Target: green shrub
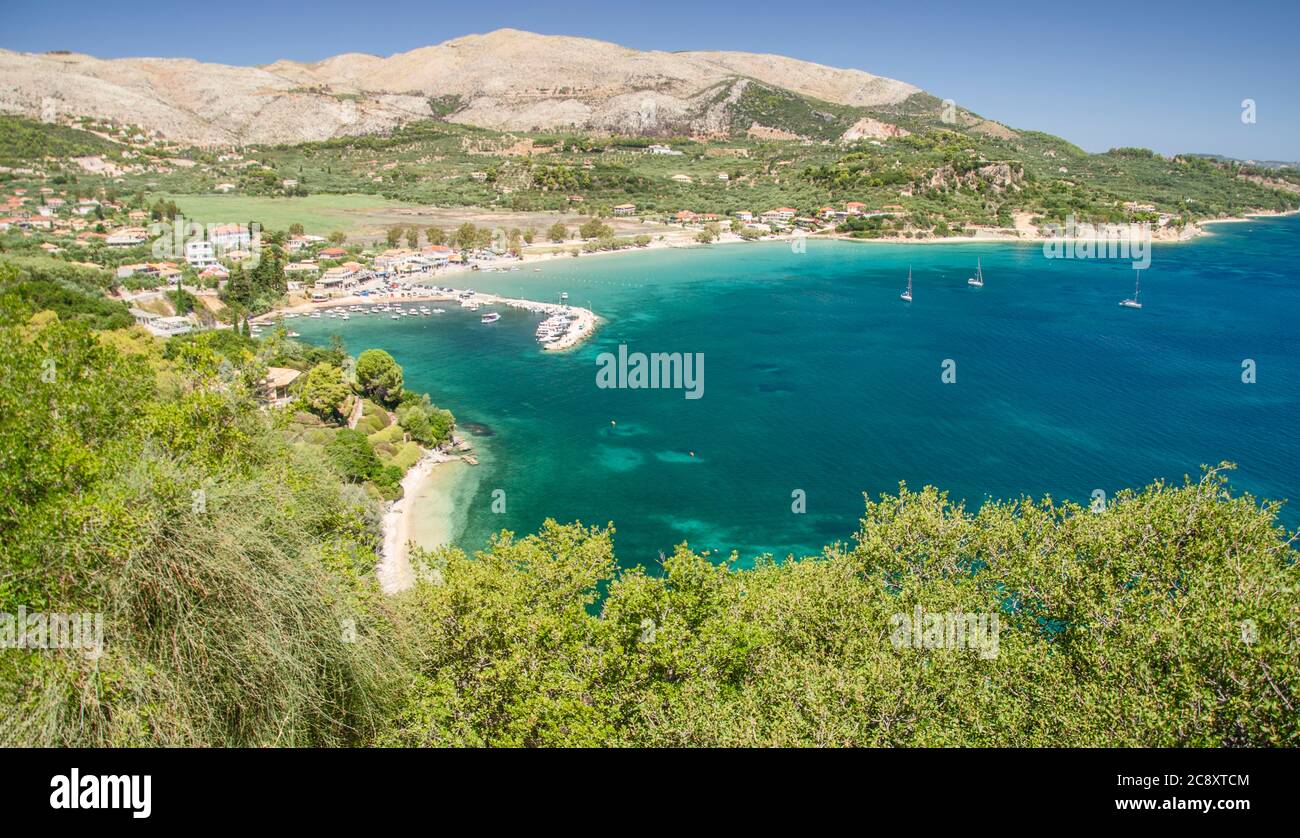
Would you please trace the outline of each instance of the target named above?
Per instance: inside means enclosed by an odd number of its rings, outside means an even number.
[[[433,447],[450,440],[454,428],[454,418],[450,412],[433,406],[426,395],[414,397],[408,392],[396,412],[399,423],[411,434],[412,438],[428,446]]]
[[[404,440],[405,432],[404,428],[398,424],[393,424],[381,430],[368,435],[368,439],[373,443],[394,443]],[[360,422],[358,428],[360,430]]]
[[[356,364],[356,375],[358,384],[366,394],[383,404],[394,404],[401,396],[403,389],[403,371],[390,354],[381,349],[367,349],[359,355]]]
[[[391,464],[399,468],[404,472],[410,468],[418,462],[425,452],[418,443],[412,442],[405,442],[393,456]]]
[[[325,446],[332,440],[337,429],[327,428],[306,428],[302,437],[303,441],[310,445],[319,446]]]
[[[334,437],[325,447],[325,452],[330,461],[342,476],[350,482],[362,482],[375,476],[381,469],[380,462],[367,438],[356,430],[344,428],[337,431]]]

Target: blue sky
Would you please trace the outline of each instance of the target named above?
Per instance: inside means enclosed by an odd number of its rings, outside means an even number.
[[[728,49],[776,53],[897,78],[1012,126],[1049,131],[1096,152],[1118,145],[1141,145],[1163,152],[1205,151],[1246,158],[1300,160],[1300,2],[1292,0],[1218,2],[1149,0],[1092,3],[1004,2],[828,0],[805,4],[759,0],[627,2],[413,2],[248,2],[131,4],[61,0],[37,3],[0,0],[0,47],[24,51],[67,49],[99,56],[182,56],[234,64],[262,64],[281,58],[312,61],[342,52],[391,54],[466,34],[504,27],[599,38],[642,49]],[[1255,100],[1257,122],[1242,123],[1242,100]]]

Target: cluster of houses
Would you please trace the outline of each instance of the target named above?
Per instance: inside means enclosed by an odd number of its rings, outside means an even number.
[[[461,258],[450,247],[443,245],[427,245],[421,248],[390,248],[376,255],[369,266],[349,258],[349,253],[341,248],[324,248],[316,256],[323,261],[339,262],[323,269],[316,260],[306,259],[285,265],[286,275],[294,278],[289,290],[299,290],[311,286],[313,299],[327,300],[333,292],[347,290],[373,279],[385,279],[399,282],[417,274],[425,274]]]
[[[778,229],[794,226],[810,229],[816,229],[830,224],[839,223],[851,217],[893,216],[905,211],[901,205],[887,205],[876,211],[868,211],[864,202],[850,201],[841,209],[831,206],[822,207],[815,216],[801,215],[797,209],[790,207],[777,207],[758,214],[745,210],[736,211],[727,216],[714,213],[698,213],[688,210],[681,210],[670,217],[671,221],[685,225],[705,224],[727,222],[734,219],[749,227],[762,229],[761,225],[765,225],[767,229]]]
[[[14,229],[76,236],[78,240],[84,242],[91,238],[112,239],[112,246],[130,246],[130,240],[145,233],[141,228],[127,227],[116,229],[117,225],[105,219],[121,215],[124,209],[120,204],[88,198],[77,199],[58,192],[53,187],[41,187],[32,194],[26,188],[17,188],[9,195],[0,198],[0,233]],[[127,221],[134,225],[148,220],[148,214],[138,210],[127,213]],[[92,231],[92,235],[84,236],[76,235]],[[96,228],[110,232],[99,233]]]
[[[1148,215],[1155,214],[1157,217],[1157,222],[1158,226],[1163,227],[1168,226],[1173,219],[1172,214],[1165,212],[1159,212],[1157,207],[1153,204],[1149,203],[1132,201],[1123,202],[1124,209],[1129,212],[1135,214]]]
[[[831,206],[823,207],[813,216],[801,216],[796,208],[788,207],[778,207],[756,214],[747,210],[739,210],[726,215],[715,213],[699,213],[689,210],[682,210],[668,217],[667,221],[686,225],[690,225],[728,222],[734,219],[748,226],[766,225],[770,229],[784,228],[792,225],[813,229],[844,221],[850,217],[894,216],[905,212],[904,206],[894,204],[887,205],[876,211],[868,211],[866,204],[858,201],[849,201],[841,209]],[[635,216],[637,209],[635,204],[627,203],[612,207],[612,215],[619,217]]]

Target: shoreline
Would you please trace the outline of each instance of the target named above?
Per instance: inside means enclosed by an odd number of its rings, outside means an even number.
[[[896,235],[866,238],[836,232],[810,233],[802,237],[788,233],[770,234],[754,240],[746,240],[735,234],[724,231],[718,240],[707,244],[694,241],[693,236],[700,231],[692,228],[681,228],[674,239],[654,240],[646,245],[581,254],[581,258],[601,257],[668,249],[685,250],[709,248],[718,245],[748,244],[768,242],[789,242],[802,238],[807,242],[822,241],[915,245],[970,244],[1040,244],[1048,242],[1078,242],[1084,238],[1046,235],[1036,230],[1030,231],[1020,228],[981,229],[975,235],[920,238],[909,238]],[[1181,244],[1214,234],[1203,228],[1210,224],[1247,222],[1262,219],[1284,217],[1300,214],[1299,209],[1286,211],[1263,211],[1247,213],[1243,216],[1197,220],[1173,235],[1153,235],[1153,244]],[[568,250],[524,253],[523,257],[510,263],[516,265],[572,257]]]
[[[416,573],[409,560],[409,546],[412,542],[413,506],[422,489],[426,489],[440,466],[461,459],[445,452],[433,450],[427,452],[404,474],[401,484],[403,496],[388,506],[381,519],[382,542],[379,562],[376,567],[376,575],[383,592],[390,595],[410,588],[415,583]],[[449,515],[443,528],[445,533],[450,523]],[[448,532],[444,543],[449,542],[450,537]]]
[[[703,249],[718,245],[749,244],[767,242],[791,242],[801,238],[807,241],[837,241],[860,243],[927,245],[950,244],[1040,244],[1048,242],[1078,242],[1082,237],[1059,237],[1021,231],[1006,234],[981,231],[973,236],[952,236],[920,239],[897,236],[866,238],[837,233],[814,233],[801,237],[786,233],[769,235],[752,241],[726,231],[719,240],[708,244],[692,241],[695,230],[683,229],[680,238],[655,240],[645,245],[581,254],[579,258],[605,257],[667,249]],[[306,301],[292,305],[278,306],[249,320],[252,324],[268,325],[287,313],[299,314],[342,305],[369,305],[407,301],[414,302],[459,302],[457,295],[461,289],[453,289],[452,293],[389,292],[365,297],[353,293],[319,302]],[[564,310],[580,314],[575,326],[561,341],[542,347],[546,351],[557,351],[579,345],[594,332],[601,318],[589,309],[485,293],[475,295],[480,302],[549,312]],[[1205,226],[1224,223],[1242,223],[1261,219],[1285,217],[1300,214],[1299,209],[1287,211],[1260,211],[1244,215],[1196,221],[1174,236],[1153,237],[1153,244],[1177,244],[1189,242],[1212,234]],[[528,253],[505,263],[513,267],[574,257],[570,250],[553,250]],[[433,273],[433,278],[476,273],[468,267],[458,266]],[[484,272],[498,272],[502,269],[493,267]]]

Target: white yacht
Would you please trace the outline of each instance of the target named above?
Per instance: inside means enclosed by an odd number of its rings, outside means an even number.
[[[1140,288],[1140,269],[1135,277],[1135,290],[1132,298],[1123,300],[1118,304],[1121,306],[1140,310],[1142,306],[1139,300]]]
[[[900,296],[902,300],[911,303],[913,298],[912,293],[912,272],[910,266],[909,268],[908,279],[906,289]]]
[[[495,311],[482,315],[481,319],[481,323],[486,324],[493,323],[500,319],[501,315]]]
[[[984,287],[984,280],[982,274],[982,269],[979,258],[977,260],[977,270],[975,276],[968,279],[968,285],[975,287]]]

